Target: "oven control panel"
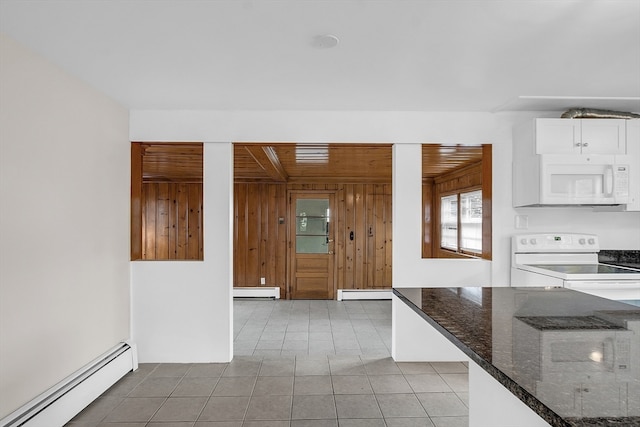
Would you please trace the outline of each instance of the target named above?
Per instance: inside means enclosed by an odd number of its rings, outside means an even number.
[[[541,252],[545,253],[560,252],[599,252],[599,247],[598,236],[590,234],[560,233],[555,234],[551,233],[536,233],[534,234],[526,234],[516,235],[512,237],[512,249],[514,253],[524,253]]]

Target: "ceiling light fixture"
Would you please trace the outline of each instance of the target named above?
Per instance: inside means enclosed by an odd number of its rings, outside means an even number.
[[[315,48],[320,49],[327,49],[335,47],[339,44],[339,39],[335,35],[327,34],[325,35],[319,35],[314,38],[312,44]]]

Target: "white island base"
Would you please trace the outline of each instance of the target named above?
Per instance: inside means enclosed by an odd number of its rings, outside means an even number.
[[[396,362],[418,362],[457,361],[469,362],[469,427],[550,427],[550,425],[477,364],[420,316],[397,296],[392,295],[392,356]],[[415,298],[419,299],[421,290],[417,288]]]

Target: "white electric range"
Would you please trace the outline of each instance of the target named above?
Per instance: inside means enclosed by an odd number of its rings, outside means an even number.
[[[512,253],[511,286],[556,286],[568,288],[609,299],[627,302],[636,305],[640,305],[640,270],[606,264],[598,263],[599,242],[598,236],[589,234],[555,233],[519,234],[512,237]]]

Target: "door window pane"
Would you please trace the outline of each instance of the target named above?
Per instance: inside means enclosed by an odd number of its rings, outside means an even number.
[[[457,195],[447,196],[441,197],[441,247],[457,251],[458,247],[457,242],[458,235],[457,224],[458,224],[457,217]]]
[[[460,209],[461,249],[467,251],[478,253],[482,253],[482,190],[460,194]]]
[[[329,227],[330,227],[329,216],[329,199],[296,199],[296,253],[328,253]]]

